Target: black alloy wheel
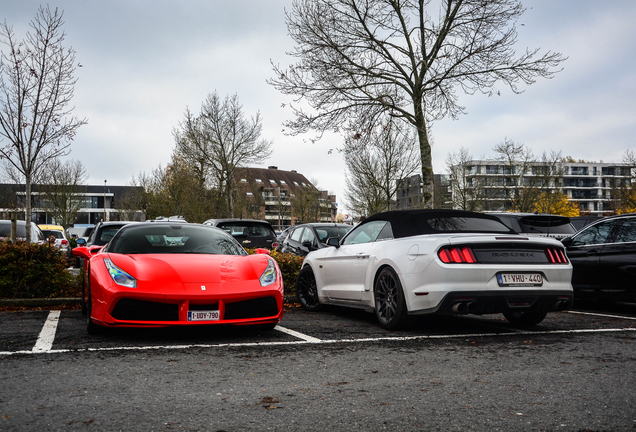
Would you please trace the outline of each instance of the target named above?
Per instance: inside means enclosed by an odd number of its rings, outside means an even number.
[[[382,327],[389,330],[406,329],[412,326],[417,320],[417,316],[408,315],[408,312],[401,283],[395,272],[389,267],[385,267],[380,273],[377,278],[374,286],[375,308],[375,314]]]
[[[322,306],[319,300],[317,286],[314,274],[312,268],[309,266],[304,266],[299,273],[296,280],[296,295],[302,307],[308,311],[318,311],[322,309]]]

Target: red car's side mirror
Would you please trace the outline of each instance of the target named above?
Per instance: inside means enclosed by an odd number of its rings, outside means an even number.
[[[90,259],[92,255],[91,254],[88,249],[88,248],[81,246],[83,247],[77,247],[72,250],[72,254],[75,256],[85,259]]]

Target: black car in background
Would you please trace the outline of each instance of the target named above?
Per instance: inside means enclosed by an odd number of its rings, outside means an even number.
[[[89,247],[92,246],[102,246],[108,243],[121,227],[134,222],[130,221],[104,221],[98,223],[93,229],[85,243],[80,239],[76,240],[78,245]]]
[[[583,298],[593,298],[613,300],[632,299],[636,298],[636,213],[617,216],[607,217],[587,226],[573,236],[562,240],[573,267],[572,285],[576,296]]]
[[[597,216],[579,216],[577,217],[571,217],[570,220],[571,223],[577,231],[579,231],[588,225],[595,222],[599,221],[601,219]]]
[[[336,238],[339,240],[347,234],[351,230],[352,226],[347,224],[327,223],[309,223],[291,227],[289,232],[279,248],[282,253],[290,253],[301,256],[305,256],[311,251],[323,248],[328,247],[326,243],[329,238]]]
[[[550,237],[560,239],[575,235],[576,229],[571,225],[569,217],[546,214],[523,213],[505,212],[507,213],[487,213],[497,217],[506,225],[518,233],[530,236]]]
[[[275,232],[269,222],[261,220],[245,219],[235,219],[210,219],[205,221],[204,225],[214,226],[224,230],[230,234],[245,248],[263,248],[271,250],[277,249],[279,245]]]

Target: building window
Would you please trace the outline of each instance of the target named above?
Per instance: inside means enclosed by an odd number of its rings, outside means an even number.
[[[572,167],[571,172],[572,175],[588,175],[589,171],[588,172],[588,167]]]
[[[498,174],[499,172],[499,167],[495,165],[487,165],[486,168],[486,174]]]

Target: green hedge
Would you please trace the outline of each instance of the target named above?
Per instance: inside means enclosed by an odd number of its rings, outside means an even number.
[[[286,253],[282,253],[275,251],[271,251],[270,254],[277,262],[283,275],[283,279],[286,295],[295,295],[295,284],[296,278],[299,272],[304,258],[296,255]],[[255,253],[255,249],[247,249],[248,253]]]
[[[69,266],[69,262],[58,249],[46,245],[19,243],[14,245],[6,241],[0,241],[0,299],[77,297],[81,296],[81,277],[75,276],[66,270]],[[303,261],[303,257],[271,251],[270,255],[277,261],[282,272],[286,295],[295,295],[295,281]],[[248,250],[250,254],[256,250]]]
[[[66,270],[69,265],[68,261],[58,249],[47,245],[19,243],[14,245],[7,241],[0,241],[0,298],[4,299],[25,298],[41,298],[74,297],[79,296],[80,286],[76,277]]]

